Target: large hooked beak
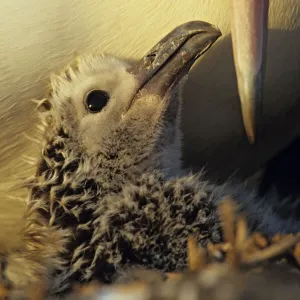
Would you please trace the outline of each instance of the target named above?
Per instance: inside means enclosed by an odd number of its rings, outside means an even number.
[[[136,94],[133,100],[145,93],[149,93],[161,96],[163,98],[169,88],[178,82],[183,76],[187,74],[189,70],[198,57],[204,54],[221,35],[220,31],[208,23],[199,21],[193,21],[181,25],[177,27],[162,39],[139,61],[132,67],[128,71],[134,75],[138,83]]]
[[[232,15],[231,24],[234,60],[237,78],[238,88],[241,104],[244,125],[250,143],[254,143],[260,129],[260,123],[262,115],[262,104],[265,66],[266,62],[266,51],[268,19],[269,0],[231,0],[232,6]]]

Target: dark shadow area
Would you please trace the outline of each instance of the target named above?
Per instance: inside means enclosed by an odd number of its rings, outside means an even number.
[[[265,169],[258,186],[258,194],[262,197],[269,197],[267,196],[275,192],[278,197],[278,202],[275,206],[275,208],[280,215],[284,218],[300,218],[300,183],[300,137],[297,137],[294,141],[269,161],[267,163]]]
[[[192,69],[184,94],[183,128],[184,138],[184,162],[186,167],[192,167],[195,171],[205,167],[209,176],[212,180],[221,181],[232,175],[242,179],[252,174],[262,166],[272,157],[292,141],[300,132],[300,50],[299,40],[300,36],[300,29],[293,32],[273,29],[269,31],[268,48],[268,59],[266,77],[264,107],[264,116],[262,122],[262,131],[260,141],[254,146],[249,144],[245,134],[240,111],[240,105],[237,92],[235,72],[233,63],[231,37],[227,36],[219,40],[199,61]]]

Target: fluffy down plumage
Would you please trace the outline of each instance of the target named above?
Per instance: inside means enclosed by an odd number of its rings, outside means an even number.
[[[23,185],[29,189],[22,241],[18,249],[4,253],[2,274],[4,279],[13,289],[23,291],[28,285],[44,280],[51,295],[65,291],[75,281],[85,282],[95,279],[110,283],[131,264],[164,271],[179,271],[186,267],[186,245],[189,234],[199,233],[198,243],[204,245],[210,242],[220,242],[222,238],[216,205],[229,194],[238,202],[240,210],[247,214],[251,227],[272,234],[279,231],[297,231],[297,224],[290,224],[281,220],[257,198],[241,186],[229,185],[215,186],[206,181],[204,174],[191,175],[180,168],[180,105],[182,84],[172,87],[162,99],[155,95],[147,95],[137,101],[127,110],[136,84],[135,80],[127,71],[129,63],[118,59],[95,54],[81,58],[77,63],[68,67],[58,76],[52,78],[52,87],[49,95],[38,103],[42,121],[41,153],[36,164],[36,174]],[[110,100],[103,110],[97,114],[90,114],[85,105],[86,95],[95,88],[109,92]]]

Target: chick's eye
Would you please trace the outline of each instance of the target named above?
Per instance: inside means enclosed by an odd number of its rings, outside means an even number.
[[[102,90],[94,90],[90,92],[89,92],[86,97],[86,106],[90,113],[97,113],[101,111],[106,105],[109,99],[110,98],[108,93]]]

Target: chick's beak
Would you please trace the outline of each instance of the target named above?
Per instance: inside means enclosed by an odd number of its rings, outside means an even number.
[[[162,39],[139,61],[128,71],[136,78],[138,85],[135,97],[136,98],[146,94],[154,94],[163,97],[171,86],[180,80],[183,76],[187,74],[189,70],[197,58],[204,54],[221,35],[220,31],[208,23],[199,21],[193,21],[181,25],[177,27]]]
[[[260,123],[262,115],[262,106],[264,79],[264,72],[266,61],[266,50],[267,36],[268,18],[269,0],[231,0],[232,10],[231,26],[233,47],[234,60],[239,94],[244,125],[250,143],[254,143],[256,137],[259,132]]]

